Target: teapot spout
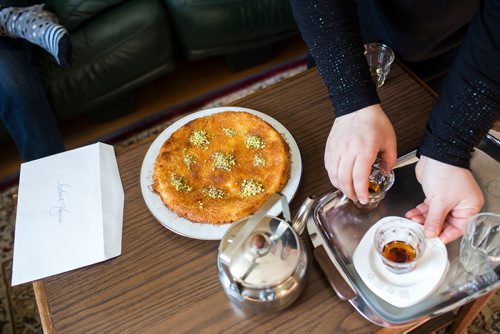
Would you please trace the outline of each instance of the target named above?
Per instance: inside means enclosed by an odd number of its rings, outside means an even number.
[[[302,233],[305,229],[308,217],[313,206],[316,201],[317,197],[314,195],[310,196],[309,195],[300,207],[296,215],[292,221],[292,227],[300,236]]]

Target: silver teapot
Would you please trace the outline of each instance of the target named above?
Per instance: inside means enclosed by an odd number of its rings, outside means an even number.
[[[220,280],[226,294],[232,302],[242,308],[257,312],[278,311],[292,304],[298,297],[304,288],[308,261],[305,247],[299,235],[303,232],[305,224],[291,226],[290,210],[286,198],[282,195],[277,193],[272,195],[268,201],[252,216],[243,219],[235,223],[228,229],[220,243],[217,260],[217,266]],[[277,202],[281,203],[284,219],[265,215]]]

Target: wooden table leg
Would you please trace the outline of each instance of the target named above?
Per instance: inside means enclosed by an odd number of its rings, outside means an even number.
[[[44,284],[40,281],[35,281],[32,283],[38,308],[42,326],[43,332],[45,334],[50,334],[54,333],[54,328],[50,310],[46,298]]]

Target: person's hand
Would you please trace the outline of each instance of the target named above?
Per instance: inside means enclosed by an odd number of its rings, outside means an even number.
[[[379,103],[346,115],[336,118],[327,140],[324,159],[331,183],[353,201],[359,201],[365,205],[368,200],[368,178],[370,174],[371,167],[378,155],[390,165],[391,169],[394,164],[397,156],[395,131]]]
[[[469,170],[443,163],[422,155],[416,166],[416,172],[417,180],[421,183],[426,199],[415,208],[406,213],[406,217],[417,222],[424,224],[424,231],[427,238],[439,237],[446,244],[458,238],[463,235],[465,229],[465,225],[468,219],[479,212],[484,202],[484,197],[472,174]]]

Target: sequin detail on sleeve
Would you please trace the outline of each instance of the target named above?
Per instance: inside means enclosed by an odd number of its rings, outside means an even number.
[[[306,42],[311,56],[315,59],[319,72],[329,91],[337,116],[341,116],[373,104],[380,103],[375,87],[371,80],[368,66],[364,54],[364,49],[357,15],[356,4],[353,0],[338,0],[334,1],[320,0],[310,1],[292,0],[291,2],[294,14],[303,38]]]
[[[495,95],[483,81],[476,81],[468,85],[455,95],[451,103],[447,107],[438,105],[437,108],[447,108],[444,112],[432,116],[427,128],[427,132],[422,141],[420,150],[420,154],[424,155],[449,164],[461,167],[468,168],[473,147],[479,143],[493,123],[498,118],[499,110],[497,109],[500,104],[500,97]]]
[[[491,33],[497,32],[500,25],[500,2],[496,0],[483,0],[470,26],[457,58],[454,63],[445,82],[441,93],[427,125],[427,130],[420,147],[419,153],[442,162],[461,167],[468,168],[471,153],[493,124],[500,116],[500,33]]]

